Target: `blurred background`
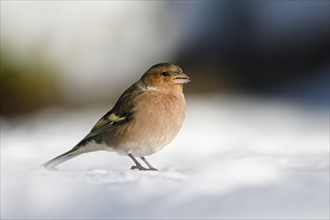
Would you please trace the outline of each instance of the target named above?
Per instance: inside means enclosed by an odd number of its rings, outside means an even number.
[[[1,1],[1,118],[27,114],[51,107],[78,107],[106,103],[111,106],[115,100],[124,90],[138,79],[150,66],[160,62],[169,62],[178,64],[193,80],[186,88],[186,96],[215,94],[249,94],[281,98],[311,106],[328,106],[329,102],[329,1],[178,1],[136,2],[104,1]]]
[[[121,218],[130,219],[177,218],[194,219],[329,219],[329,57],[329,1],[86,1],[1,1],[1,77],[0,81],[1,219],[96,219]],[[129,158],[106,152],[95,152],[77,157],[60,165],[57,171],[41,170],[40,165],[71,148],[87,134],[96,121],[110,109],[122,92],[139,79],[148,68],[159,62],[177,63],[193,80],[184,87],[187,103],[187,115],[184,125],[177,137],[163,150],[149,157],[151,162],[160,172],[130,172],[131,162]]]

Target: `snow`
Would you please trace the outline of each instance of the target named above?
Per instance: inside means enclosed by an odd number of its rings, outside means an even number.
[[[204,97],[187,97],[187,117],[182,129],[176,138],[165,149],[147,158],[157,168],[159,172],[143,172],[129,169],[133,162],[127,157],[123,157],[107,152],[96,152],[85,154],[59,165],[57,170],[50,171],[39,167],[44,162],[70,149],[90,130],[96,120],[108,110],[107,105],[80,109],[49,109],[34,115],[13,119],[1,118],[1,219],[24,218],[40,219],[71,218],[87,219],[110,218],[195,218],[220,218],[267,219],[271,218],[298,219],[329,219],[329,108],[315,108],[283,101],[246,97],[202,96]]]

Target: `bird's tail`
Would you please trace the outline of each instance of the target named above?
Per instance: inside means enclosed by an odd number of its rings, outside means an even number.
[[[42,165],[41,166],[45,168],[50,169],[56,166],[61,163],[65,162],[66,161],[83,153],[83,152],[78,149],[80,148],[76,148],[76,147],[71,150],[47,162]]]

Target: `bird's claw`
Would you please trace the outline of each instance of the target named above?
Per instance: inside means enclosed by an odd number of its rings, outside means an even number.
[[[133,166],[132,165],[131,170],[139,169],[137,170],[148,171],[158,171],[158,169],[154,168],[146,168],[142,166]]]

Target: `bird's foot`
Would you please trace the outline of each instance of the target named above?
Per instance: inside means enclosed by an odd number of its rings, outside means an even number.
[[[154,168],[146,168],[141,165],[142,166],[133,166],[132,165],[131,170],[139,169],[137,170],[148,171],[158,171],[158,169]]]

